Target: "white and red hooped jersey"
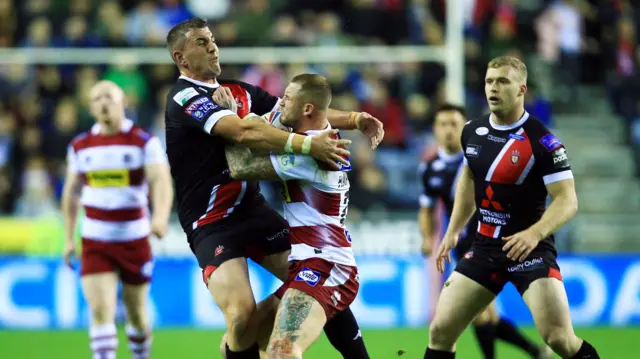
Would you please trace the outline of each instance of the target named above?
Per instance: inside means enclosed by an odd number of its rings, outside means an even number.
[[[144,167],[152,164],[167,163],[166,155],[158,139],[135,125],[131,120],[124,120],[119,134],[105,137],[99,133],[99,124],[94,125],[91,130],[76,137],[69,146],[67,158],[68,170],[81,176],[83,180],[81,199],[86,214],[82,224],[82,237],[86,239],[114,242],[132,241],[147,237],[151,233],[148,212],[148,186],[145,178]]]
[[[284,215],[290,226],[291,253],[289,257],[289,261],[313,258],[320,258],[335,263],[351,266],[356,265],[351,246],[351,239],[344,223],[346,218],[349,201],[349,180],[345,171],[335,171],[327,170],[312,157],[292,154],[271,154],[271,161],[278,175],[284,182],[283,196],[285,200]],[[323,131],[306,131],[307,135],[312,136]]]

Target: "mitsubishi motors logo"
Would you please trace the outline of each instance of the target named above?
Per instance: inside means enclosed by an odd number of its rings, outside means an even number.
[[[494,192],[489,184],[485,192],[487,198],[482,200],[481,203],[481,207],[489,209],[489,208],[494,207],[492,208],[498,211],[504,211],[503,207],[501,205],[498,201],[494,201],[492,200],[494,193]]]

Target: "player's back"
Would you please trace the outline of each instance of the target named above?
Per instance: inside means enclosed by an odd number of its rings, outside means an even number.
[[[230,88],[238,104],[238,116],[242,117],[252,111],[259,113],[266,113],[276,106],[278,99],[265,93],[257,88],[240,82],[219,80],[219,84],[214,85],[181,77],[168,94],[165,117],[167,152],[176,190],[179,218],[185,232],[190,233],[196,228],[212,223],[224,223],[224,219],[238,214],[245,206],[251,205],[251,200],[262,200],[257,181],[234,181],[221,185],[216,184],[214,176],[227,168],[224,148],[227,142],[224,138],[210,135],[211,129],[220,118],[234,113],[212,102],[213,94],[220,84]]]
[[[462,138],[463,146],[465,150],[465,159],[474,177],[478,224],[478,234],[486,238],[499,238],[511,235],[527,228],[539,220],[545,208],[547,193],[545,185],[560,180],[572,177],[564,147],[543,124],[526,112],[518,122],[508,126],[497,125],[487,116],[471,122],[464,127]],[[553,235],[543,241],[553,245]]]
[[[122,131],[109,137],[99,134],[99,125],[94,125],[91,130],[76,137],[69,146],[68,161],[68,168],[82,177],[83,183],[81,201],[86,214],[82,224],[82,238],[104,241],[129,241],[148,237],[150,230],[148,215],[148,188],[144,174],[144,165],[166,161],[159,140],[135,125],[129,120],[123,120]]]
[[[351,239],[345,225],[349,202],[349,191],[350,187],[347,172],[351,167],[344,167],[339,171],[332,171],[325,165],[308,156],[284,154],[280,155],[272,155],[272,162],[281,179],[285,179],[283,193],[285,201],[284,208],[284,215],[290,225],[290,241],[292,246],[290,260],[303,260],[311,258],[320,258],[335,263],[351,266],[356,265],[351,246]],[[306,134],[312,136],[323,131],[307,131]]]

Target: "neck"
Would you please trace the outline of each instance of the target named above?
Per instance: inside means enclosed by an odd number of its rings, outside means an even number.
[[[200,76],[186,69],[183,68],[179,70],[181,75],[192,79],[198,81],[211,84],[217,84],[217,79],[214,77],[209,77],[211,78]]]
[[[505,126],[511,125],[519,121],[523,115],[525,111],[524,104],[520,104],[522,105],[515,106],[512,110],[508,112],[502,113],[493,112],[495,124]]]
[[[317,131],[326,129],[329,123],[326,114],[322,114],[321,116],[317,116],[309,118],[305,117],[299,121],[298,120],[298,125],[293,128],[294,132],[301,133],[314,130]]]
[[[99,123],[99,134],[103,136],[111,136],[120,133],[123,124],[124,118],[125,117],[123,117],[119,119],[114,121],[108,126],[103,123]]]

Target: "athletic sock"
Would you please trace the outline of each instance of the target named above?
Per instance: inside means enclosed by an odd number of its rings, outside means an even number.
[[[129,343],[129,347],[132,353],[132,359],[148,359],[150,354],[151,345],[152,339],[148,332],[139,330],[133,327],[127,324],[126,331]]]
[[[506,319],[500,317],[500,320],[496,326],[495,337],[504,341],[512,344],[522,349],[534,357],[539,355],[540,349],[536,344],[529,340],[517,329],[513,323]]]
[[[595,348],[585,340],[584,340],[579,350],[571,359],[600,359],[600,358]]]
[[[117,336],[117,332],[115,324],[102,324],[104,325],[92,326],[90,329],[90,335],[91,349],[93,353],[93,359],[116,359],[116,352],[118,341]]]
[[[495,359],[495,338],[496,328],[492,323],[474,326],[474,332],[483,353],[485,359]]]
[[[226,359],[260,359],[259,350],[258,344],[256,343],[244,351],[238,352],[231,351],[228,345],[226,345]]]
[[[364,343],[363,338],[355,317],[349,307],[347,309],[339,313],[326,323],[324,330],[328,339],[335,349],[341,353],[344,359],[368,359],[370,358]]]
[[[455,359],[455,352],[451,352],[436,350],[429,348],[428,347],[425,353],[424,358],[425,359]]]

